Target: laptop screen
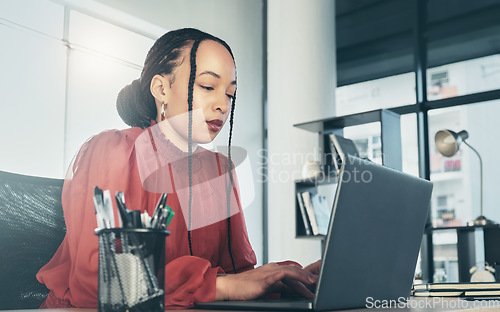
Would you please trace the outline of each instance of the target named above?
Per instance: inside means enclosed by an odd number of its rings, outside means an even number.
[[[371,300],[396,300],[409,296],[428,211],[432,189],[432,183],[422,179],[348,155],[341,171],[326,239],[320,278],[315,301],[315,310],[363,307]]]

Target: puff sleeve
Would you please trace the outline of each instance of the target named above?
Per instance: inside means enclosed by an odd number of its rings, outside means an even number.
[[[63,187],[62,202],[67,231],[66,236],[54,256],[37,274],[38,281],[45,284],[51,292],[43,308],[73,307],[97,308],[98,239],[94,232],[97,227],[93,201],[93,190],[95,185],[114,194],[118,191],[124,191],[128,208],[152,213],[161,194],[146,191],[141,184],[134,147],[135,140],[144,130],[135,127],[125,130],[112,130],[104,132],[92,138],[83,145],[69,170]],[[187,230],[176,192],[168,195],[167,204],[177,213],[169,228],[171,233],[166,242],[165,293],[165,307],[170,308],[184,308],[193,306],[194,302],[214,301],[215,296],[216,275],[233,269],[227,253],[227,222],[221,221],[192,231],[193,251],[194,256],[190,255],[187,239]],[[242,211],[231,216],[234,260],[237,270],[252,269],[256,262],[255,255],[249,243]],[[115,208],[115,221],[119,218]]]

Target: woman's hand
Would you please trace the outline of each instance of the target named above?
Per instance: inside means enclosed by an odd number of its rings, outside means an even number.
[[[321,265],[321,259],[305,267],[304,270],[305,270],[313,274],[317,277],[318,277]],[[312,285],[307,286],[309,287],[308,288],[311,292],[315,293],[317,284],[316,283]]]
[[[321,265],[321,259],[320,259],[304,268],[307,271],[314,275],[317,280],[319,273]],[[281,292],[282,297],[297,297],[297,293],[292,289],[285,284]],[[307,288],[311,293],[315,293],[316,289],[317,283],[314,283],[310,285],[305,285]],[[298,264],[292,261],[289,261],[291,265],[298,265]]]
[[[312,274],[319,275],[319,273],[321,265],[321,259],[320,259],[304,268],[306,270],[312,273]]]
[[[285,286],[294,292],[306,298],[314,298],[314,294],[308,288],[313,287],[317,280],[317,275],[299,267],[294,265],[279,265],[275,263],[271,263],[252,270],[237,274],[230,274],[217,277],[216,288],[216,300],[249,300],[257,298],[272,292],[281,291]]]

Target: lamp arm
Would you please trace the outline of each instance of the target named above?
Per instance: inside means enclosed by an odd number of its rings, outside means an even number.
[[[462,142],[475,152],[479,159],[480,167],[480,215],[483,216],[483,168],[482,159],[478,151],[465,141],[462,141]]]

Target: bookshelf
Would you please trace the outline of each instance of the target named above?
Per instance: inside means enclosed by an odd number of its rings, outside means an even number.
[[[306,131],[314,132],[318,134],[318,149],[322,155],[320,163],[322,170],[326,173],[331,172],[329,165],[333,161],[329,152],[329,134],[334,133],[338,135],[343,135],[345,127],[356,126],[375,122],[379,122],[380,128],[380,144],[382,155],[382,164],[397,170],[402,170],[401,139],[400,115],[389,110],[383,109],[336,117],[327,118],[313,121],[296,124],[293,126]],[[309,192],[313,195],[318,193],[318,189],[324,186],[334,188],[337,182],[337,175],[327,175],[318,179],[295,180],[295,195],[299,192]],[[295,197],[296,232],[295,230],[296,238],[317,239],[324,240],[324,235],[307,235],[299,205],[298,199]]]
[[[308,192],[312,195],[318,194],[318,189],[323,186],[329,187],[333,188],[337,182],[337,176],[328,176],[324,178],[319,180],[309,179],[304,179],[295,181],[295,194],[304,192]],[[307,235],[301,211],[300,212],[298,200],[299,199],[295,198],[295,214],[296,234],[296,238],[306,238],[323,239],[325,235]]]

